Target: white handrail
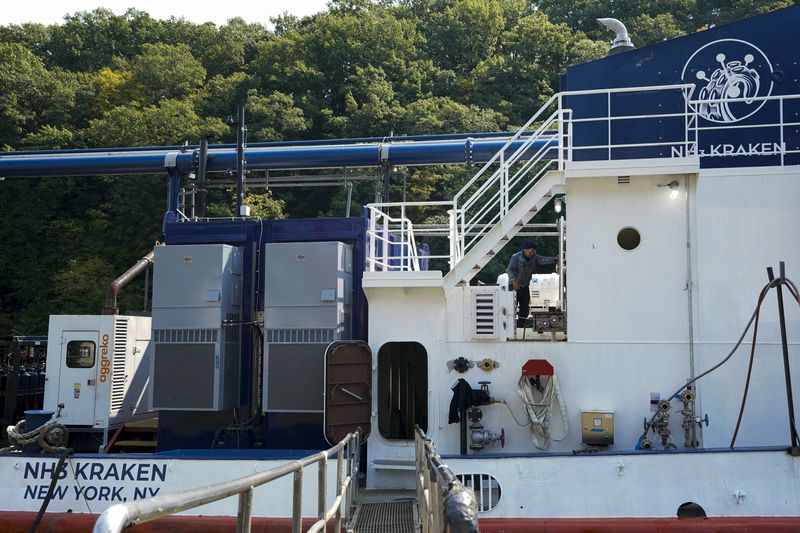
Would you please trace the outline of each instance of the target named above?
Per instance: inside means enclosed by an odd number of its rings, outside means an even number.
[[[342,520],[341,511],[344,501],[345,513],[349,513],[358,469],[358,453],[360,442],[360,431],[352,432],[330,449],[265,471],[213,485],[171,494],[160,495],[149,499],[114,505],[106,509],[97,520],[92,533],[118,533],[128,526],[146,522],[233,496],[239,495],[239,504],[237,518],[237,532],[249,532],[251,528],[253,490],[257,487],[290,474],[294,476],[292,514],[292,533],[300,533],[302,525],[302,488],[303,468],[317,462],[320,469],[318,476],[321,494],[318,503],[318,521],[307,531],[314,532],[321,530],[332,517],[336,517],[336,531],[341,531]],[[327,459],[334,453],[338,453],[337,495],[330,507],[326,508],[325,488],[327,484]],[[347,476],[342,478],[343,455],[345,448],[347,452],[346,464]]]

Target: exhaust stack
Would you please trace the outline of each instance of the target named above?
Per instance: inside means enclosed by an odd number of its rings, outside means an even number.
[[[614,55],[623,52],[635,49],[635,47],[630,39],[626,28],[624,24],[618,20],[613,18],[601,18],[596,20],[600,25],[611,31],[615,32],[616,35],[609,50],[608,55]]]

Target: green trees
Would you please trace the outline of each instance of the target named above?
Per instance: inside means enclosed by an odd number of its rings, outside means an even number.
[[[330,0],[328,12],[301,19],[286,15],[272,21],[272,27],[233,18],[223,26],[190,23],[182,19],[158,20],[134,8],[119,16],[104,8],[71,14],[59,25],[24,24],[0,27],[0,148],[4,150],[170,145],[211,137],[212,142],[232,142],[235,137],[224,121],[241,103],[247,106],[248,142],[320,138],[508,130],[525,122],[558,88],[559,77],[568,66],[604,56],[612,36],[594,22],[596,17],[616,17],[626,22],[637,47],[791,4],[791,0],[622,0],[611,4],[594,0]],[[0,254],[0,335],[14,329],[30,334],[45,332],[49,312],[97,312],[107,283],[145,253],[160,236],[160,224],[166,201],[166,175],[137,177],[59,178],[0,181],[0,238],[5,253]],[[343,215],[345,191],[315,190],[251,192],[247,202],[260,217]],[[463,167],[402,169],[393,175],[390,196],[420,200],[447,196],[470,176]],[[209,213],[231,216],[231,194],[214,191],[209,198]],[[353,187],[353,213],[375,193],[368,182]],[[139,294],[123,293],[122,305],[137,306]]]

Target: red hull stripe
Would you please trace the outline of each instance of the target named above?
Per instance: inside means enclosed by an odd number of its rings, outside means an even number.
[[[800,533],[800,517],[713,517],[711,518],[643,518],[571,519],[481,519],[479,525],[481,533],[638,533],[642,532],[655,533],[779,533]]]
[[[667,533],[728,533],[800,533],[800,517],[752,517],[722,518],[655,519],[627,518],[595,519],[480,519],[480,533],[637,533],[644,532]],[[219,532],[235,530],[235,517],[193,516],[171,516],[136,526],[135,531],[141,533]],[[92,529],[98,515],[64,513],[47,513],[37,529],[38,533],[85,533]],[[0,533],[26,533],[35,518],[35,512],[0,512]],[[266,518],[254,517],[252,527],[253,533],[291,533],[291,520],[287,518]],[[303,530],[307,529],[314,523],[314,519],[306,518],[303,522]],[[329,533],[335,529],[332,522],[328,528]]]

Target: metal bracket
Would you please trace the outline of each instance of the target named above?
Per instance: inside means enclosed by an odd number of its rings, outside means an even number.
[[[169,152],[165,154],[164,163],[164,168],[175,168],[177,165],[177,158],[180,152]]]

